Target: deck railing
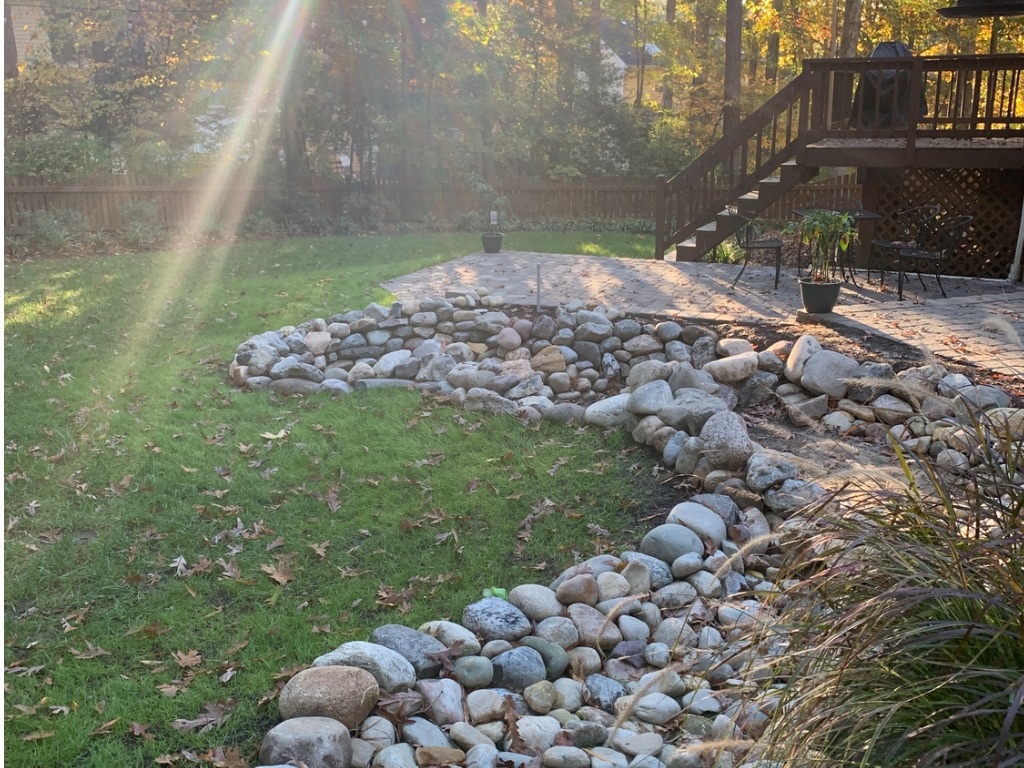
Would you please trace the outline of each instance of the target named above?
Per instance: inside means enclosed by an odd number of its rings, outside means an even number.
[[[1024,137],[1024,53],[1008,55],[805,60],[802,73],[687,167],[673,177],[661,180],[662,192],[656,201],[657,255],[692,236],[699,227],[713,220],[718,212],[792,157],[800,158],[802,149],[811,143],[834,140],[874,139],[894,141],[904,148],[904,162],[911,164],[918,142],[929,139],[995,139]]]

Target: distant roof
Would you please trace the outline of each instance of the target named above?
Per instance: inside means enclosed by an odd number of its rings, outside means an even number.
[[[602,20],[600,25],[601,37],[605,45],[610,49],[627,65],[637,65],[637,52],[635,46],[634,26],[629,21]],[[646,43],[644,47],[644,64],[650,63],[655,55],[660,54],[660,49],[652,43]]]

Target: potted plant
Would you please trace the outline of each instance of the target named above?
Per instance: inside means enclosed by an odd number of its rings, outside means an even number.
[[[471,174],[469,178],[469,185],[478,198],[488,225],[487,229],[481,234],[482,246],[485,253],[497,253],[501,250],[503,235],[499,228],[499,220],[505,208],[506,201],[493,186],[477,174]]]
[[[805,213],[800,220],[790,224],[785,231],[798,234],[800,249],[807,248],[810,256],[809,274],[798,278],[802,302],[805,310],[810,313],[826,313],[832,311],[839,297],[841,282],[835,275],[842,257],[856,239],[856,228],[854,218],[847,212],[824,209],[815,209]]]

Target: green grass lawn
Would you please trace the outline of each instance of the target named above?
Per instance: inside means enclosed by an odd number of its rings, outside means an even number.
[[[254,762],[259,740],[278,719],[273,695],[292,669],[381,625],[454,617],[486,587],[547,580],[576,557],[632,542],[657,486],[648,457],[624,436],[551,426],[525,428],[513,419],[463,413],[404,391],[371,392],[339,398],[284,399],[267,393],[242,393],[230,386],[225,370],[236,346],[254,333],[390,299],[379,282],[480,249],[478,236],[466,234],[408,235],[269,241],[205,248],[196,253],[157,253],[10,263],[5,268],[5,764],[10,766],[191,764],[181,754],[230,765]],[[515,233],[515,249],[636,256],[650,255],[652,238],[606,233]]]

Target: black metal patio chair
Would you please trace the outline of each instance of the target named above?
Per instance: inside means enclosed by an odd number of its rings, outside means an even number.
[[[891,238],[886,239],[880,238],[873,239],[867,267],[867,276],[869,280],[873,263],[879,265],[880,283],[884,287],[886,271],[890,271],[898,257],[900,249],[915,247],[919,238],[929,223],[936,219],[940,212],[940,205],[922,205],[898,212],[895,218],[895,230]]]
[[[904,277],[908,265],[914,265],[923,288],[926,288],[922,275],[922,266],[928,264],[934,266],[934,273],[942,296],[946,299],[946,293],[941,281],[940,273],[949,266],[958,246],[964,237],[968,224],[975,217],[968,215],[958,215],[936,219],[927,224],[916,245],[901,248],[898,253],[899,280],[898,285],[898,298],[902,301]]]
[[[783,244],[781,239],[763,237],[763,222],[756,219],[746,219],[745,222],[735,234],[737,246],[744,252],[743,266],[732,284],[733,289],[742,275],[749,261],[751,252],[761,250],[774,252],[775,268],[775,278],[774,287],[778,289],[781,268]]]

